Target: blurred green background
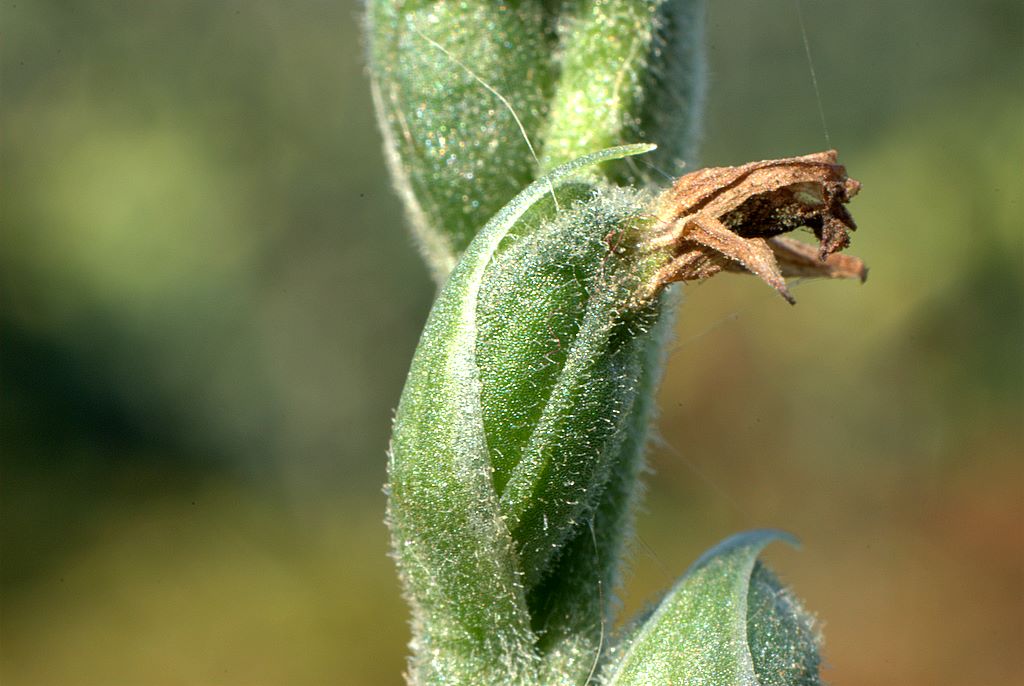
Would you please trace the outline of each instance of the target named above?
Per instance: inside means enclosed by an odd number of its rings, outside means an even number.
[[[37,1],[2,2],[0,330],[2,334],[2,559],[0,585],[0,681],[6,686],[400,684],[407,631],[382,524],[385,452],[391,415],[433,292],[383,168],[364,72],[357,3],[320,0]],[[861,227],[851,249],[872,267],[869,283],[800,283],[794,309],[752,278],[724,277],[688,287],[661,396],[660,430],[623,605],[632,613],[665,587],[704,549],[738,529],[776,525],[799,534],[804,550],[771,549],[771,562],[823,620],[827,679],[838,686],[1024,684],[1022,393],[1024,386],[1024,205],[1024,11],[1020,2],[803,1],[802,11],[829,137],[864,190],[851,207]],[[827,148],[795,1],[717,0],[709,4],[710,91],[703,161],[718,166]]]

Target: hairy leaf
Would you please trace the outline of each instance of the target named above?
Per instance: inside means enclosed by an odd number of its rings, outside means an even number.
[[[763,547],[775,538],[795,542],[788,535],[763,529],[733,536],[703,555],[621,647],[609,669],[608,686],[649,686],[657,684],[684,686],[810,686],[819,684],[817,642],[811,628],[811,620],[796,602],[756,560]]]

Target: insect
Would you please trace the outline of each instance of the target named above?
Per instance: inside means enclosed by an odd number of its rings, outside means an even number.
[[[650,287],[652,294],[671,282],[704,279],[722,270],[751,272],[773,287],[790,303],[795,302],[786,285],[784,276],[821,276],[833,278],[866,278],[866,268],[860,259],[837,253],[850,244],[849,232],[857,227],[845,206],[860,190],[860,183],[848,177],[845,168],[837,162],[837,152],[832,150],[803,156],[750,163],[742,166],[707,168],[682,176],[658,198],[655,207],[656,225],[646,244],[653,248],[670,248],[671,259],[660,271]],[[820,243],[817,247],[782,235],[801,227],[810,228]]]

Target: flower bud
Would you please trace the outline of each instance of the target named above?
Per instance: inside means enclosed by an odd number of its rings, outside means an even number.
[[[601,647],[622,540],[628,523],[659,362],[660,321],[667,284],[710,275],[732,262],[772,283],[780,268],[768,242],[804,223],[824,227],[834,221],[853,228],[839,188],[853,187],[832,153],[695,172],[658,199],[577,174],[596,164],[647,151],[651,146],[623,146],[580,158],[532,184],[487,224],[468,249],[438,296],[417,349],[396,418],[389,468],[389,516],[395,553],[414,615],[414,671],[432,682],[481,683],[537,683],[543,673],[586,675]],[[715,551],[728,558],[729,594],[747,591],[757,553],[769,538],[756,536]],[[841,263],[809,246],[811,264],[823,277],[863,274],[860,262]],[[736,600],[714,585],[726,582],[716,577],[683,583],[686,594],[711,592],[714,612],[726,612]],[[766,639],[769,663],[786,646]],[[821,232],[822,245],[833,245],[835,233]],[[754,590],[772,587],[762,573]],[[708,575],[699,563],[692,575],[698,580]]]
[[[396,416],[389,466],[389,519],[397,562],[414,615],[414,671],[427,683],[530,683],[539,656],[530,597],[574,533],[584,528],[600,501],[621,450],[632,431],[642,430],[633,415],[651,357],[647,342],[658,308],[656,299],[637,307],[634,294],[664,260],[652,253],[617,246],[638,245],[631,237],[648,219],[640,196],[564,179],[591,164],[649,150],[651,146],[626,146],[591,155],[559,168],[521,193],[479,233],[438,296],[416,352]]]

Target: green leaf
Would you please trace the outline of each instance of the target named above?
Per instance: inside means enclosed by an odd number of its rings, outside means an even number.
[[[561,73],[553,93],[544,138],[543,167],[553,166],[577,155],[581,151],[642,140],[656,143],[660,149],[638,166],[631,160],[619,164],[611,177],[625,183],[645,182],[660,185],[680,174],[687,160],[693,162],[704,93],[703,36],[704,0],[578,0],[567,4],[561,19]]]
[[[780,539],[795,543],[793,538],[780,532],[761,530],[733,536],[706,553],[659,604],[657,608],[618,651],[614,663],[609,667],[608,686],[650,686],[654,685],[695,686],[809,686],[819,684],[817,645],[809,618],[787,592],[782,591],[774,577],[756,562],[759,553],[769,541]]]
[[[370,49],[370,69],[376,108],[385,140],[386,156],[420,246],[440,284],[480,227],[535,177],[538,171],[531,145],[539,152],[540,140],[530,141],[542,131],[556,69],[554,15],[538,0],[509,3],[488,0],[370,0],[367,10],[367,33]]]
[[[784,587],[767,567],[758,562],[752,575],[748,600],[748,643],[758,681],[761,686],[819,686],[821,682],[819,674],[820,658],[818,651],[819,637],[815,631],[813,619],[803,608],[800,602],[789,589]]]
[[[482,684],[531,683],[536,664],[535,642],[516,547],[502,514],[498,495],[493,488],[480,391],[480,373],[476,357],[478,330],[478,300],[486,271],[502,241],[522,224],[536,226],[554,211],[553,203],[539,202],[561,186],[566,178],[595,163],[649,151],[652,146],[634,145],[606,150],[574,160],[527,187],[488,223],[467,250],[434,305],[421,338],[397,412],[389,464],[389,520],[395,553],[406,594],[413,609],[414,654],[410,670],[421,683]]]

